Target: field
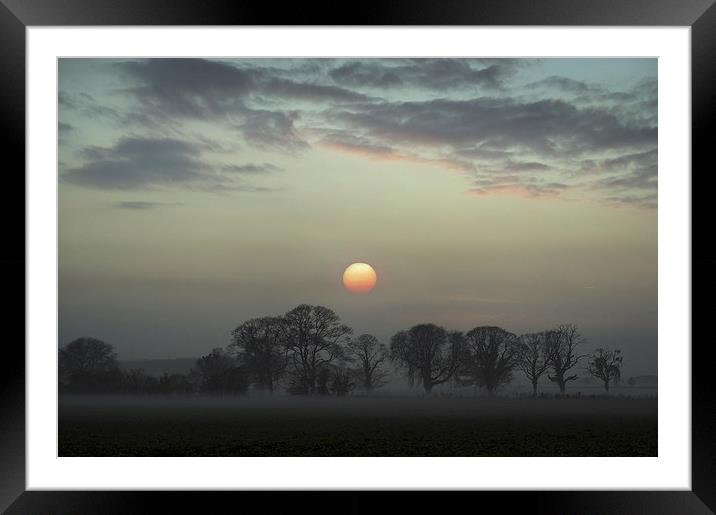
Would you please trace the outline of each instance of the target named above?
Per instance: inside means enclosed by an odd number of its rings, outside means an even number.
[[[59,456],[657,456],[657,401],[653,399],[585,398],[547,399],[419,398],[384,398],[306,399],[291,397],[265,398],[163,398],[62,396],[59,406]]]

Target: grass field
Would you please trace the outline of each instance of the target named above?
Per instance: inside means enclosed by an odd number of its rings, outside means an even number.
[[[59,405],[59,456],[657,456],[657,399],[600,398],[532,399],[438,398],[399,397],[306,399],[294,397],[258,398],[191,398],[62,396]]]

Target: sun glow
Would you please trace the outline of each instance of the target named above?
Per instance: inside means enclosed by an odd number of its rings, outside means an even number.
[[[344,270],[343,277],[343,284],[348,290],[356,292],[370,292],[374,287],[377,280],[377,274],[371,265],[364,263],[353,263]]]

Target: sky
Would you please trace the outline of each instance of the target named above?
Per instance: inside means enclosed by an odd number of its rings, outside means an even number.
[[[371,333],[387,344],[393,333],[427,321],[463,331],[479,325],[497,325],[517,334],[540,331],[562,323],[576,323],[585,337],[584,353],[599,347],[623,349],[625,375],[655,374],[657,366],[657,59],[216,59],[59,59],[59,78],[59,345],[81,336],[94,336],[114,345],[121,359],[195,357],[230,343],[230,330],[251,317],[281,314],[302,303],[330,306],[357,334]],[[371,263],[379,277],[370,293],[349,292],[341,281],[343,270],[353,262]]]

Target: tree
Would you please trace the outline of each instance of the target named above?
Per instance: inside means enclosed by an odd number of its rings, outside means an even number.
[[[444,328],[433,324],[419,324],[406,331],[400,331],[391,338],[390,353],[390,359],[405,369],[410,386],[417,384],[422,385],[426,393],[430,393],[434,386],[448,381],[454,374],[459,364],[459,358],[461,351],[459,333],[448,333]]]
[[[340,397],[344,396],[351,392],[355,386],[355,384],[352,379],[352,370],[344,366],[338,366],[334,372],[330,388],[332,393]]]
[[[140,394],[154,393],[158,390],[159,384],[156,378],[145,373],[144,369],[138,368],[134,368],[128,370],[123,373],[123,386],[122,390],[127,393]]]
[[[286,350],[284,343],[285,324],[281,317],[264,317],[249,320],[238,326],[232,333],[232,341],[228,349],[245,368],[260,389],[264,389],[273,392],[275,384],[286,368]]]
[[[368,392],[385,384],[386,373],[380,367],[388,356],[387,347],[376,338],[369,334],[362,334],[358,338],[353,340],[348,344],[347,349],[348,354],[357,364],[357,371],[361,380],[364,389]]]
[[[487,389],[488,395],[492,396],[497,389],[511,380],[513,370],[517,363],[518,341],[517,336],[501,328],[493,326],[476,327],[465,334],[465,348],[463,364],[465,370],[476,384]]]
[[[343,355],[343,347],[352,332],[351,328],[341,323],[340,318],[331,310],[325,307],[302,304],[290,311],[284,316],[285,328],[285,344],[288,358],[293,374],[292,390],[297,392],[304,391],[309,395],[316,393],[318,375],[324,367]]]
[[[171,374],[166,372],[160,376],[158,382],[158,389],[161,393],[169,395],[184,394],[190,394],[193,390],[192,385],[187,375],[179,373],[173,373]]]
[[[95,338],[87,337],[81,337],[70,342],[60,349],[58,353],[58,373],[61,386],[71,391],[96,392],[108,392],[119,388],[121,384],[121,375],[117,363],[117,355],[112,345]]]
[[[210,393],[225,393],[236,394],[245,393],[248,388],[248,378],[245,370],[237,366],[236,361],[229,355],[220,348],[214,348],[210,354],[203,356],[196,361],[196,366],[202,377],[200,390],[203,392]]]
[[[592,376],[602,381],[606,392],[609,391],[610,382],[616,382],[621,376],[621,368],[623,357],[620,350],[612,350],[597,348],[594,355],[590,356],[587,369]]]
[[[546,354],[545,333],[531,333],[520,336],[519,341],[517,366],[531,382],[533,390],[533,397],[537,397],[537,388],[539,379],[549,369],[549,362]]]
[[[559,387],[561,393],[565,392],[567,382],[577,379],[578,375],[567,375],[570,370],[577,365],[582,356],[576,354],[576,347],[585,341],[584,337],[580,334],[576,326],[571,324],[559,325],[557,329],[545,332],[545,342],[547,354],[547,359],[554,375],[548,375],[549,380],[556,383]]]

